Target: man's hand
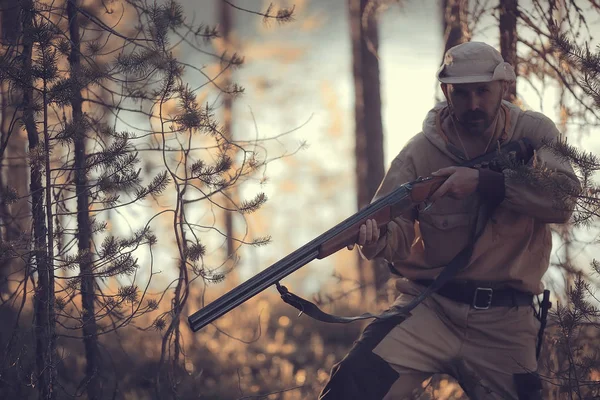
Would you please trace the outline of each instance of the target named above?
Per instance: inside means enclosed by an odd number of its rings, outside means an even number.
[[[377,226],[377,223],[375,219],[370,219],[360,226],[359,231],[358,239],[356,244],[363,246],[373,244],[377,242],[379,238],[380,234],[380,230]],[[347,247],[350,251],[354,248],[355,244],[347,245]]]
[[[464,167],[454,167],[454,166],[441,169],[432,173],[433,176],[447,176],[448,178],[431,197],[431,202],[445,196],[449,196],[455,199],[463,199],[472,194],[477,190],[479,179],[479,171],[476,169]]]

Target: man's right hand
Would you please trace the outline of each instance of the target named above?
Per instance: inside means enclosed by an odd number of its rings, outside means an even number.
[[[358,238],[356,243],[346,246],[350,250],[354,249],[355,244],[362,246],[367,246],[373,244],[377,242],[380,236],[380,230],[377,226],[377,222],[373,219],[370,219],[360,226]]]

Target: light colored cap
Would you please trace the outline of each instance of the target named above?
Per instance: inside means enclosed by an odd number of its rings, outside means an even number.
[[[450,48],[445,54],[444,61],[437,74],[438,80],[443,83],[454,84],[467,83],[488,82],[497,80],[516,81],[516,76],[512,66],[504,60],[499,52],[491,46],[482,42],[467,42]]]

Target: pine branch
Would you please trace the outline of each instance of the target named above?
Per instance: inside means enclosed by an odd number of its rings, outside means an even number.
[[[220,0],[226,3],[233,8],[238,10],[257,15],[262,16],[264,22],[268,22],[269,20],[273,19],[281,23],[289,22],[289,21],[293,20],[293,16],[295,7],[287,8],[282,8],[276,11],[273,15],[273,5],[274,4],[270,3],[265,12],[259,12],[240,7],[227,0]]]

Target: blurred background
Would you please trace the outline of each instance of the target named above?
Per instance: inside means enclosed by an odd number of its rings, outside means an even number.
[[[393,158],[420,129],[425,115],[443,97],[435,76],[446,48],[467,41],[483,41],[496,47],[516,68],[519,80],[505,100],[550,116],[572,144],[592,154],[598,150],[598,109],[588,83],[595,77],[563,53],[555,41],[562,33],[575,45],[595,49],[600,7],[595,1],[353,0],[212,0],[147,3],[143,1],[1,1],[3,59],[1,192],[2,196],[0,258],[2,270],[1,343],[5,349],[0,382],[1,398],[236,399],[316,399],[334,363],[343,357],[366,324],[328,325],[314,321],[283,303],[272,287],[195,334],[187,327],[188,316],[367,205]],[[567,307],[551,321],[541,368],[548,382],[545,398],[598,398],[597,317],[595,305],[597,229],[591,218],[584,223],[553,227],[554,249],[545,285],[553,290],[553,302]],[[361,260],[356,251],[342,250],[326,259],[313,261],[282,281],[288,288],[319,303],[328,312],[350,315],[383,310],[396,296],[386,266]],[[460,399],[467,398],[449,376],[434,376],[421,399]],[[574,287],[588,300],[586,312],[570,307]]]

